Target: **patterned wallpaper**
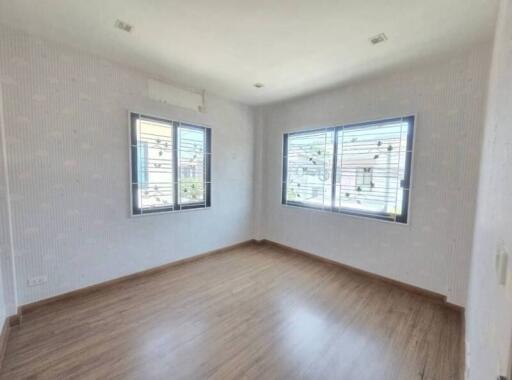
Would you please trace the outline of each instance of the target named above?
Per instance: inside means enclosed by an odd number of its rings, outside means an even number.
[[[261,166],[263,185],[259,234],[267,238],[369,271],[446,295],[450,302],[464,306],[466,300],[481,139],[489,65],[490,43],[468,51],[438,59],[418,66],[410,65],[388,75],[339,88],[260,108],[264,128]],[[339,214],[281,206],[281,158],[283,132],[367,121],[416,114],[415,145],[409,225],[404,226]]]
[[[8,206],[9,202],[8,193],[7,179],[5,167],[6,162],[4,159],[4,144],[3,136],[5,132],[4,125],[2,94],[2,86],[0,81],[0,321],[4,321],[4,317],[14,314],[16,310],[16,302],[14,285],[13,254],[11,247],[11,241],[9,221],[9,210]]]
[[[0,27],[0,68],[5,114],[7,153],[11,185],[14,246],[19,303],[23,304],[246,240],[252,237],[253,114],[249,107],[208,95],[204,114],[151,101],[147,96],[147,76],[92,55],[45,41],[5,27]],[[212,128],[212,209],[130,218],[128,146],[128,111],[205,124]],[[35,276],[48,276],[48,283],[29,288],[26,280]]]
[[[408,67],[387,76],[258,109],[255,116],[251,108],[208,95],[205,115],[154,102],[147,98],[147,75],[73,49],[46,41],[0,26],[0,73],[5,111],[7,155],[11,184],[13,236],[19,304],[27,303],[251,238],[268,238],[370,271],[448,295],[449,301],[464,306],[466,299],[484,104],[489,63],[489,45],[478,46],[471,51],[416,67]],[[410,225],[403,226],[333,214],[280,206],[281,146],[283,132],[314,127],[356,122],[417,113],[416,140]],[[212,209],[135,218],[129,218],[128,111],[134,111],[209,125],[213,128]],[[47,274],[48,283],[28,288],[27,279]]]
[[[510,189],[512,184],[512,0],[502,0],[495,40],[486,120],[484,134],[474,238],[469,302],[466,314],[466,329],[468,380],[493,379],[500,375],[509,377],[512,373],[512,236],[512,201]],[[507,285],[499,285],[496,267],[496,253],[508,253]]]

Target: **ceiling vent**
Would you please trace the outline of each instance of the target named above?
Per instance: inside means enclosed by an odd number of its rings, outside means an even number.
[[[388,38],[387,37],[384,33],[381,33],[377,35],[370,38],[370,41],[372,45],[376,45],[383,42],[387,41]]]
[[[133,26],[125,22],[118,19],[117,19],[114,25],[117,28],[124,31],[129,33],[132,31],[133,27]]]

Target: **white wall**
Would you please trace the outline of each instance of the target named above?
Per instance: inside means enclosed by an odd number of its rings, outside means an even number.
[[[16,308],[15,292],[13,275],[13,262],[9,205],[8,179],[6,174],[5,149],[4,133],[5,135],[3,112],[2,89],[2,84],[0,80],[0,329],[5,317],[15,314]]]
[[[0,74],[2,78],[8,164],[12,204],[13,234],[18,296],[20,305],[239,242],[252,238],[253,176],[253,114],[249,107],[208,95],[206,100],[207,112],[203,114],[150,101],[147,97],[147,75],[81,52],[27,35],[5,27],[0,27]],[[181,120],[206,124],[212,128],[212,209],[129,218],[128,114],[130,110]],[[48,283],[37,287],[27,287],[27,279],[40,275],[48,275]]]
[[[208,95],[206,114],[155,103],[147,98],[147,75],[91,55],[0,26],[0,77],[2,81],[8,169],[10,180],[16,284],[20,305],[255,237],[270,239],[324,256],[366,270],[447,295],[450,302],[464,306],[466,299],[475,205],[481,135],[491,46],[482,44],[471,50],[415,67],[411,66],[381,77],[258,109],[255,115],[249,107]],[[280,204],[282,134],[286,131],[411,114],[417,114],[416,139],[410,224],[405,226],[335,214],[285,207]],[[212,209],[137,218],[129,218],[127,113],[131,110],[211,125],[213,129]],[[27,279],[47,274],[48,283],[38,287],[27,287]]]
[[[512,1],[502,1],[495,41],[483,145],[478,195],[478,205],[476,217],[469,301],[467,312],[467,362],[470,380],[495,379],[498,374],[510,376],[512,333],[512,277],[509,273],[512,269],[512,201],[511,197],[512,179]],[[509,254],[508,277],[506,286],[498,285],[495,263],[495,254],[501,250],[505,250]]]
[[[489,64],[490,43],[453,57],[416,67],[405,68],[387,76],[265,107],[260,109],[265,125],[261,170],[264,174],[262,200],[260,206],[262,235],[266,238],[368,271],[447,295],[450,302],[464,306],[466,299],[477,183],[481,134]],[[281,169],[283,132],[358,122],[417,113],[410,224],[406,226],[319,211],[281,206]]]
[[[3,256],[10,256],[10,242],[7,206],[8,204],[7,191],[7,187],[5,183],[5,176],[3,150],[4,146],[1,132],[3,128],[3,118],[2,87],[0,81],[0,330],[7,315],[5,296],[4,291],[5,293],[4,277],[2,273],[4,267]]]

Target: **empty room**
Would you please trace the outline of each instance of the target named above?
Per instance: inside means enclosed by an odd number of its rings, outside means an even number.
[[[0,0],[0,380],[205,380],[512,380],[512,0],[42,0]]]

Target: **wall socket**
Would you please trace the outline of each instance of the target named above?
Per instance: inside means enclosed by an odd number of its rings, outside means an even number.
[[[27,282],[29,287],[32,287],[41,285],[47,282],[48,280],[47,276],[45,275],[41,276],[34,276],[36,277],[29,278]]]

